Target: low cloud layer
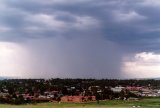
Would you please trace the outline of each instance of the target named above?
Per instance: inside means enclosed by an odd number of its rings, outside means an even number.
[[[12,76],[27,77],[69,77],[78,78],[76,77],[86,78],[90,77],[99,78],[128,78],[126,77],[134,78],[139,76],[134,75],[131,73],[136,73],[141,70],[132,70],[133,63],[137,62],[137,59],[133,61],[129,61],[139,54],[146,51],[146,55],[152,53],[158,56],[159,52],[159,48],[160,18],[159,11],[160,1],[144,0],[136,0],[132,1],[124,0],[103,0],[99,1],[95,0],[36,0],[19,0],[13,1],[1,0],[0,7],[0,43],[4,44],[0,48],[2,55],[4,55],[2,50],[6,43],[11,43],[7,46],[12,46],[15,44],[25,50],[25,55],[22,50],[19,53],[22,58],[29,58],[23,60],[14,62],[13,64],[19,63],[20,64],[24,64],[27,68],[19,69],[9,63],[8,66],[12,68],[3,76],[8,76],[12,71]],[[144,66],[147,77],[154,77],[154,75],[147,73],[149,69]],[[126,70],[126,63],[132,62],[130,66],[127,65],[127,73]],[[130,58],[125,62],[124,58]],[[2,62],[0,64],[7,65],[6,63]],[[13,50],[17,52],[18,48]],[[160,62],[156,62],[158,66]],[[17,70],[20,74],[16,74]],[[0,71],[5,71],[5,67],[4,69]],[[14,56],[10,57],[14,59]],[[155,63],[150,65],[154,65]]]
[[[126,75],[127,73],[129,77],[133,77],[134,76],[136,78],[150,78],[159,77],[160,65],[160,54],[156,54],[151,52],[150,53],[144,52],[136,54],[134,57],[126,58],[124,58],[124,68],[123,66],[122,71],[126,72]],[[140,74],[137,74],[138,73]]]

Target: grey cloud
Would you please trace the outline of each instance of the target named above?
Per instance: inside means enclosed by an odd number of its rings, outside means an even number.
[[[83,17],[88,16],[94,18],[100,22],[100,27],[96,30],[101,33],[100,35],[104,37],[108,40],[118,43],[126,45],[136,45],[140,43],[148,44],[148,42],[143,40],[151,41],[151,39],[159,39],[159,31],[152,30],[152,33],[150,30],[154,28],[156,29],[159,28],[159,8],[155,8],[151,6],[145,5],[144,4],[149,1],[142,0],[142,1],[137,0],[133,2],[126,0],[106,0],[108,1],[103,0],[99,2],[96,0],[88,0],[86,1],[82,0],[66,2],[65,0],[55,1],[34,1],[28,0],[20,1],[18,0],[14,2],[12,1],[4,1],[4,3],[7,7],[11,8],[9,11],[4,11],[9,13],[8,15],[4,15],[0,17],[2,23],[14,29],[10,32],[16,36],[21,35],[21,37],[25,37],[32,38],[35,34],[35,38],[42,37],[47,37],[70,33],[72,33],[68,35],[76,34],[77,30],[74,31],[75,28],[70,27],[76,23],[76,17]],[[28,15],[32,16],[38,14],[44,14],[54,16],[56,21],[61,21],[65,23],[71,23],[67,25],[69,29],[66,31],[60,32],[56,30],[49,28],[38,28],[42,31],[34,31],[34,33],[29,33],[24,29],[27,27],[39,26],[32,23],[28,23],[28,21],[24,20]],[[130,19],[127,22],[127,16]],[[85,29],[78,32],[84,32]],[[94,30],[96,29],[91,28],[91,31]],[[11,11],[11,9],[14,9],[14,11]]]
[[[25,42],[26,46],[28,46],[32,53],[31,66],[33,76],[35,76],[38,71],[47,71],[49,74],[41,73],[42,76],[49,75],[54,75],[66,77],[92,77],[96,76],[100,78],[104,76],[111,78],[117,77],[118,78],[123,78],[122,72],[119,72],[122,64],[122,57],[129,53],[133,53],[147,51],[155,51],[159,52],[159,48],[160,18],[158,4],[154,0],[154,4],[150,3],[149,4],[150,0],[136,0],[132,1],[126,0],[100,0],[102,1],[94,0],[70,0],[70,2],[67,0],[21,0],[11,1],[3,0],[3,4],[0,8],[0,41]],[[53,70],[58,72],[54,74]]]

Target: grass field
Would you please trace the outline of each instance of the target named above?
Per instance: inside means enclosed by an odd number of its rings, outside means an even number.
[[[160,98],[146,98],[148,99],[144,99],[139,101],[123,101],[121,100],[101,101],[99,105],[95,102],[87,103],[60,103],[62,104],[54,103],[43,103],[37,104],[21,105],[10,105],[0,104],[0,108],[132,108],[134,106],[141,106],[141,108],[160,108]]]

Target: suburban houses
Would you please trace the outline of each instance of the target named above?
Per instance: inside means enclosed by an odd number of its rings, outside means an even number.
[[[11,79],[9,80],[1,80],[0,83],[0,102],[3,103],[7,103],[20,104],[24,103],[43,102],[87,102],[99,100],[119,99],[126,100],[136,98],[136,99],[140,99],[144,97],[159,97],[160,93],[159,80],[143,80],[139,81],[135,80],[128,80],[125,84],[123,80],[105,80],[85,79],[51,79],[47,80],[41,79]],[[134,83],[136,82],[137,84]]]

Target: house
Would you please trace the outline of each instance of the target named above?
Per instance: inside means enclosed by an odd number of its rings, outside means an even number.
[[[140,91],[144,88],[142,87],[130,86],[127,86],[126,89],[130,91]]]
[[[3,97],[5,97],[9,95],[9,93],[6,93],[0,92],[0,96]]]
[[[112,87],[111,90],[116,93],[120,93],[124,88],[125,90],[125,87],[120,87],[122,86],[118,87]]]
[[[62,98],[61,96],[61,101],[64,102],[82,102],[95,101],[96,100],[95,96],[63,96]]]

